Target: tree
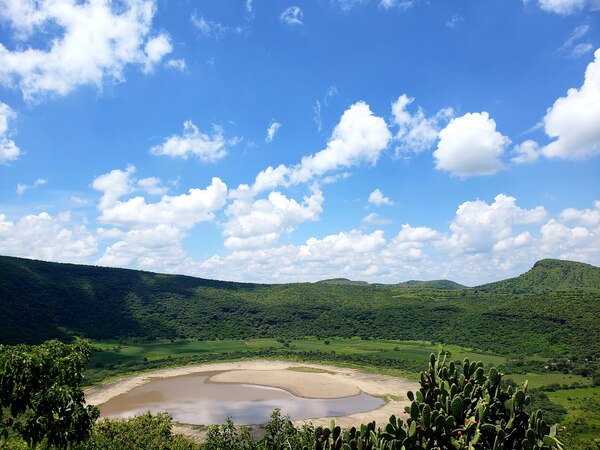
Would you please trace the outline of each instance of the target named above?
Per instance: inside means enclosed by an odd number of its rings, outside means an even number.
[[[87,342],[79,340],[72,344],[67,344],[52,340],[37,346],[24,345],[10,346],[0,345],[0,435],[4,440],[14,433],[19,435],[32,446],[44,441],[49,445],[64,448],[70,443],[81,442],[89,437],[92,425],[99,415],[99,409],[93,406],[86,406],[81,384],[83,380],[82,372],[89,360],[91,348]]]

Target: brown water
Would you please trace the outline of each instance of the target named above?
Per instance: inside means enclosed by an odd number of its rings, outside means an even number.
[[[149,411],[168,411],[176,421],[191,424],[223,424],[227,417],[232,417],[237,424],[258,424],[267,422],[273,409],[280,408],[283,414],[289,414],[292,420],[342,416],[376,409],[384,404],[384,400],[361,393],[355,396],[335,399],[309,399],[298,397],[282,389],[245,384],[213,383],[207,379],[217,372],[205,372],[154,380],[113,398],[100,407],[102,417],[125,418]]]

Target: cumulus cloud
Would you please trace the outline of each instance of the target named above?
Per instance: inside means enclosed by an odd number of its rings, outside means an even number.
[[[272,142],[278,130],[281,126],[281,124],[275,121],[272,121],[267,130],[267,135],[265,139],[266,142],[268,143]]]
[[[1,102],[0,103],[0,164],[8,164],[12,161],[16,160],[20,155],[21,152],[19,148],[12,139],[9,138],[9,120],[13,119],[17,114],[7,105]]]
[[[21,196],[26,190],[34,188],[47,183],[47,180],[39,178],[33,183],[34,184],[28,185],[19,183],[17,186],[16,191],[19,196]]]
[[[583,84],[579,89],[575,88],[569,89],[566,96],[556,100],[552,107],[548,109],[543,121],[546,134],[555,140],[543,147],[542,152],[545,157],[578,160],[589,158],[600,153],[600,48],[595,53],[595,59],[587,67]]]
[[[138,180],[134,178],[135,167],[130,166],[125,170],[116,169],[93,179],[92,187],[103,193],[97,205],[100,213],[97,221],[117,228],[98,230],[98,238],[116,240],[106,247],[103,255],[95,262],[102,265],[135,267],[145,269],[172,272],[189,272],[195,263],[186,254],[182,247],[181,243],[191,229],[199,223],[213,220],[216,212],[223,208],[227,199],[227,186],[218,178],[213,178],[210,184],[203,189],[195,188],[189,189],[187,193],[174,196],[164,195],[166,190],[159,178],[151,177],[143,178]],[[142,196],[131,196],[141,190],[153,195],[161,195],[160,200],[152,203]]]
[[[163,195],[159,201],[154,203],[147,203],[144,197],[138,196],[121,201],[119,197],[131,192],[132,182],[128,176],[136,169],[132,168],[126,171],[114,170],[109,173],[96,178],[93,182],[93,188],[103,193],[98,206],[101,214],[98,220],[103,223],[122,226],[142,228],[155,225],[163,224],[184,228],[190,228],[196,224],[205,221],[212,220],[214,216],[214,211],[221,209],[225,205],[227,194],[227,186],[218,178],[213,178],[211,184],[204,189],[192,188],[185,194],[174,196]],[[113,179],[115,183],[111,183]]]
[[[374,165],[383,151],[387,148],[391,135],[384,120],[380,117],[373,115],[368,105],[362,101],[353,105],[344,112],[325,148],[315,154],[304,156],[298,164],[291,166],[280,165],[276,168],[269,167],[258,174],[251,189],[254,194],[280,186],[289,186],[309,182],[330,172],[352,167],[365,163]],[[249,189],[245,185],[242,189]]]
[[[500,159],[504,153],[505,149],[510,144],[510,139],[496,130],[496,124],[486,111],[479,113],[468,113],[461,117],[452,119],[448,125],[439,133],[439,143],[433,154],[436,161],[436,169],[444,170],[460,177],[467,177],[477,175],[491,175],[505,168]]]
[[[283,232],[290,232],[298,225],[304,222],[317,220],[322,210],[323,196],[320,190],[314,188],[310,196],[305,196],[301,204],[279,192],[271,192],[266,199],[253,200],[251,196],[245,197],[239,196],[228,206],[226,213],[231,219],[224,225],[225,247],[231,249],[243,249],[263,247],[274,243]]]
[[[364,162],[372,165],[376,163],[381,153],[387,146],[391,137],[390,133],[384,120],[372,113],[368,105],[363,102],[357,102],[344,112],[340,121],[335,128],[326,148],[313,155],[303,157],[300,163],[290,169],[289,179],[292,184],[306,182],[329,171],[355,166]]]
[[[532,140],[527,140],[522,143],[515,146],[513,150],[517,155],[510,160],[514,163],[519,164],[529,163],[537,161],[539,158],[540,149],[538,143]]]
[[[98,250],[96,238],[82,225],[71,225],[65,220],[67,216],[53,217],[45,211],[36,215],[27,215],[16,221],[9,221],[5,214],[0,214],[0,254],[53,261],[80,263],[89,263],[91,258]]]
[[[376,189],[370,193],[369,197],[368,202],[377,206],[386,205],[393,205],[393,200],[392,202],[389,198],[385,197],[383,193],[377,188],[378,189]]]
[[[303,25],[303,11],[297,6],[290,6],[282,12],[280,16],[280,20],[285,23],[289,25]]]
[[[0,43],[0,82],[9,86],[18,85],[27,101],[44,94],[64,95],[81,85],[92,84],[101,87],[104,81],[120,82],[124,80],[124,70],[127,65],[139,65],[144,72],[150,72],[172,49],[168,35],[162,33],[153,35],[151,24],[156,8],[154,0],[124,0],[117,5],[107,0],[88,1],[62,0],[43,0],[35,2],[25,2],[18,0],[1,0],[0,5],[0,18],[13,30],[15,38],[27,45],[19,44],[13,51]],[[46,32],[49,26],[61,29],[61,34],[52,37],[50,47],[35,48],[35,32]]]
[[[181,242],[186,235],[182,230],[174,226],[161,224],[149,228],[139,229],[133,229],[117,235],[120,240],[106,247],[103,255],[95,262],[99,265],[121,267],[134,267],[142,269],[165,272],[186,271],[186,263],[190,263],[190,259],[181,246]]]
[[[494,198],[494,202],[490,204],[480,200],[470,201],[465,202],[458,207],[455,217],[449,227],[452,233],[443,245],[469,253],[477,253],[486,252],[493,248],[496,243],[512,236],[513,232],[513,226],[540,223],[548,216],[546,210],[542,207],[537,207],[529,210],[518,207],[515,198],[504,194],[499,194]]]
[[[504,194],[498,194],[491,203],[480,200],[465,201],[459,206],[447,229],[403,224],[397,235],[388,240],[381,229],[368,234],[357,230],[308,239],[304,244],[276,246],[269,235],[260,235],[269,244],[252,247],[233,247],[229,255],[209,257],[198,265],[198,275],[216,274],[221,278],[255,281],[308,281],[341,276],[349,278],[390,283],[410,279],[433,279],[448,278],[470,285],[474,285],[516,275],[530,268],[535,261],[544,258],[564,258],[600,265],[600,201],[595,202],[593,208],[583,209],[566,208],[558,217],[548,218],[548,213],[541,205],[530,209],[519,206],[515,198]]]
[[[596,0],[538,0],[539,7],[544,11],[564,15],[569,15],[580,11],[587,6],[594,10],[600,9],[600,1]]]
[[[254,182],[251,186],[243,184],[229,193],[231,201],[226,210],[229,220],[223,226],[226,237],[225,246],[230,249],[263,248],[276,242],[282,233],[291,231],[303,222],[317,220],[322,209],[323,196],[318,186],[333,181],[346,174],[334,173],[341,169],[353,167],[362,163],[375,164],[381,152],[386,148],[391,136],[386,124],[382,118],[373,115],[368,105],[363,102],[358,102],[345,111],[327,144],[326,148],[314,154],[304,156],[298,164],[290,166],[280,165],[275,168],[269,167],[257,174]],[[311,183],[310,194],[305,196],[301,202],[291,198],[276,190],[279,187],[286,187]],[[266,198],[256,199],[262,192],[271,191]]]
[[[164,155],[186,159],[192,155],[204,162],[215,162],[227,155],[227,147],[238,144],[239,138],[225,139],[223,129],[219,126],[213,125],[212,135],[200,132],[198,128],[191,120],[186,120],[183,125],[184,129],[182,135],[172,135],[166,139],[162,144],[154,146],[150,149],[151,153],[157,155]]]
[[[147,177],[149,178],[144,178],[137,181],[137,185],[143,190],[147,192],[148,194],[153,195],[161,195],[165,194],[168,190],[164,185],[163,187],[161,180],[155,177]]]
[[[392,104],[393,123],[399,128],[394,138],[398,141],[398,146],[396,150],[397,154],[410,152],[417,153],[427,150],[433,146],[437,140],[441,125],[446,123],[452,116],[454,112],[452,108],[445,108],[439,111],[433,117],[426,117],[420,106],[415,113],[411,114],[406,108],[414,102],[414,98],[410,98],[406,94],[402,94]]]

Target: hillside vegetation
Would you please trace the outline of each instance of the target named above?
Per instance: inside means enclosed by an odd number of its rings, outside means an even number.
[[[569,290],[583,289],[590,290],[600,290],[600,268],[588,264],[576,262],[558,260],[554,259],[545,259],[537,262],[531,270],[517,277],[483,285],[476,288],[489,292],[520,293],[526,293],[546,291]]]
[[[95,340],[111,340],[138,337],[153,339],[193,338],[205,340],[268,337],[334,336],[379,339],[423,340],[458,344],[504,354],[510,353],[589,358],[600,357],[600,327],[596,324],[600,313],[600,292],[589,278],[598,277],[599,269],[585,264],[563,262],[562,272],[559,263],[543,261],[522,277],[549,280],[558,272],[571,274],[562,283],[553,283],[562,290],[529,288],[527,293],[494,292],[493,284],[474,289],[428,289],[399,285],[294,284],[266,285],[226,282],[130,270],[44,262],[0,256],[0,343],[37,343],[51,338],[68,339],[79,336]],[[575,287],[567,289],[570,279]]]

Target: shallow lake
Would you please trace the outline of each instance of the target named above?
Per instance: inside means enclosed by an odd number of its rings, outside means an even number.
[[[191,424],[223,424],[229,415],[238,424],[258,424],[267,422],[273,409],[280,408],[283,414],[289,414],[292,420],[299,420],[332,416],[341,416],[373,410],[383,405],[384,401],[361,392],[359,395],[334,399],[311,399],[298,397],[282,389],[244,384],[214,383],[208,380],[215,372],[205,372],[153,380],[126,393],[117,396],[100,406],[102,417],[124,418],[147,412],[169,411],[175,421]]]

